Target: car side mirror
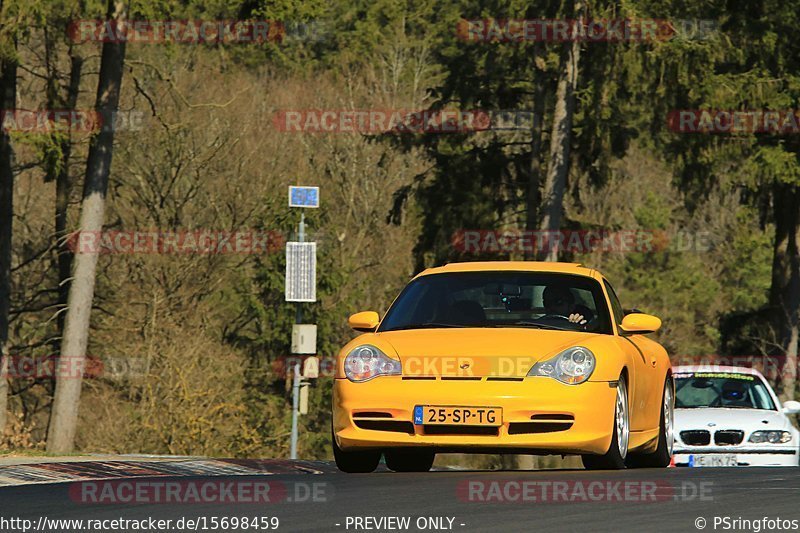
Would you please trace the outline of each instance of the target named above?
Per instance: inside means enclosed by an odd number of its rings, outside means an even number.
[[[786,414],[800,414],[800,402],[792,400],[788,400],[790,401],[783,402],[783,407],[782,411]]]
[[[348,326],[357,331],[366,332],[374,332],[380,321],[378,313],[373,311],[365,311],[363,312],[355,313],[348,318]]]
[[[652,315],[641,313],[632,313],[624,316],[620,327],[624,333],[635,333],[640,334],[656,332],[661,326],[661,321],[659,318]]]

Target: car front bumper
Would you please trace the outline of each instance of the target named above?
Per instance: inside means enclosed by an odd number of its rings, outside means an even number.
[[[551,378],[533,377],[510,381],[427,379],[404,379],[398,376],[376,378],[368,382],[354,383],[346,379],[334,379],[333,404],[333,429],[338,446],[344,450],[373,448],[422,447],[437,451],[557,453],[582,453],[603,454],[609,449],[612,435],[616,393],[615,384],[607,382],[588,382],[578,385],[565,385]],[[438,427],[412,424],[415,405],[482,407],[502,407],[502,424],[496,428],[477,430],[462,426]],[[546,421],[554,419],[562,422],[553,424]]]

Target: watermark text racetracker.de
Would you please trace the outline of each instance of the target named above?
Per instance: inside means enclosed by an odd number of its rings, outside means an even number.
[[[467,479],[457,483],[457,496],[461,501],[473,503],[542,504],[607,503],[644,503],[686,501],[708,502],[713,501],[713,482],[673,481],[660,479],[656,480],[567,480]]]
[[[534,112],[528,110],[440,109],[411,110],[407,109],[359,109],[353,110],[331,109],[286,109],[277,111],[273,117],[273,126],[275,130],[288,133],[351,133],[374,134],[431,134],[464,133],[494,131],[531,131],[536,120]]]
[[[455,250],[467,254],[489,254],[555,251],[575,253],[603,252],[608,253],[655,252],[668,250],[679,252],[707,252],[713,248],[712,233],[707,231],[679,231],[672,234],[664,230],[610,230],[606,229],[590,230],[521,230],[515,229],[499,230],[477,229],[462,229],[454,232],[451,238],[451,244]]]
[[[69,496],[73,502],[83,505],[140,505],[223,504],[300,504],[323,503],[331,501],[333,497],[333,486],[328,482],[288,482],[248,478],[235,480],[206,478],[194,480],[155,480],[151,479],[135,480],[82,481],[71,484],[68,490]]]
[[[281,525],[279,517],[274,516],[187,516],[171,519],[161,519],[152,517],[138,518],[129,518],[121,517],[97,519],[66,519],[41,516],[36,520],[24,518],[0,516],[0,531],[26,533],[32,531],[46,533],[86,531],[90,532],[129,531],[160,533],[182,532],[187,530],[222,531],[279,530]]]
[[[69,235],[66,243],[71,252],[86,254],[177,254],[261,254],[275,252],[283,248],[284,236],[277,231],[247,230],[232,231],[209,229],[196,229],[194,230],[151,230],[147,231],[137,230],[78,231]]]
[[[57,377],[64,379],[123,379],[142,378],[149,374],[148,359],[144,357],[108,356],[101,358],[88,354],[84,357],[57,354],[31,355],[12,354],[8,359],[6,378],[15,379],[53,380]]]
[[[68,27],[68,35],[74,43],[97,42],[103,43],[108,42],[164,45],[168,44],[196,45],[203,44],[228,45],[279,43],[295,41],[314,42],[327,38],[327,27],[322,21],[242,20],[129,20],[122,23],[111,20],[96,20],[87,19],[72,21]]]
[[[774,381],[788,376],[797,378],[798,372],[796,361],[792,364],[792,360],[781,354],[773,355],[758,354],[722,355],[713,354],[705,355],[671,355],[672,365],[690,365],[702,367],[703,371],[714,372],[726,372],[732,367],[739,367],[752,368],[760,372],[766,379]]]
[[[0,113],[0,126],[4,132],[10,133],[25,134],[90,133],[101,131],[128,132],[141,131],[146,127],[144,112],[138,110],[116,111],[109,113],[105,113],[94,110],[68,109],[41,109],[37,110],[17,109],[2,109]]]
[[[658,19],[534,19],[486,18],[484,19],[462,19],[457,23],[456,32],[459,39],[471,43],[481,43],[558,42],[651,42],[673,40],[709,40],[717,33],[718,24],[713,20],[681,19],[672,20]]]
[[[402,376],[447,376],[470,377],[488,376],[497,377],[511,377],[524,376],[539,359],[534,356],[505,356],[477,357],[457,354],[444,356],[410,355],[403,356],[401,363]],[[705,371],[725,371],[732,367],[744,367],[756,369],[769,379],[774,380],[786,376],[798,376],[797,368],[787,363],[787,358],[783,355],[678,355],[672,356],[673,365],[691,365],[702,366]],[[277,356],[270,364],[270,373],[277,378],[290,378],[296,365],[303,369],[310,356],[306,355]],[[338,372],[343,372],[337,365],[337,358],[333,356],[317,357],[319,377],[336,377]],[[25,369],[35,368],[34,363],[23,359],[19,365],[19,369],[8,373],[14,377],[29,376],[34,372]],[[115,375],[138,368],[131,363],[124,360],[120,361],[111,358],[112,365],[116,363],[118,369]],[[86,364],[92,372],[84,371],[84,375],[91,374],[97,375],[102,368],[103,361],[92,361]],[[52,371],[48,367],[41,373],[45,375]],[[76,369],[71,375],[80,375]]]
[[[727,134],[736,135],[763,134],[779,136],[800,134],[800,111],[793,109],[776,110],[764,109],[723,110],[717,109],[684,109],[671,111],[667,117],[667,125],[670,130],[676,133],[689,134]]]

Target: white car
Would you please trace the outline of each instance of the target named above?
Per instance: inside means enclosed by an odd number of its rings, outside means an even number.
[[[781,404],[770,385],[758,371],[750,368],[719,366],[677,366],[672,368],[675,383],[674,462],[676,466],[797,466],[800,455],[800,434],[787,415],[800,413],[800,402],[790,401]]]

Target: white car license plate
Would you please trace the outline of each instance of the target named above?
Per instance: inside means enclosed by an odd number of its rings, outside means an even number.
[[[738,457],[734,454],[697,454],[689,456],[689,466],[698,467],[734,467],[738,466]]]
[[[482,407],[462,407],[442,406],[416,405],[414,411],[414,423],[418,425],[451,425],[484,426],[497,427],[502,425],[502,408]]]

